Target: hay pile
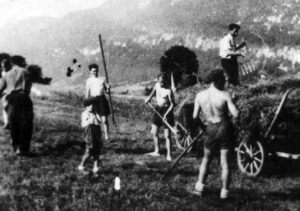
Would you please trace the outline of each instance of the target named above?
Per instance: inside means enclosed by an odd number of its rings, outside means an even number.
[[[274,128],[271,133],[270,138],[276,142],[281,148],[283,140],[288,145],[292,145],[299,149],[300,145],[298,140],[300,136],[300,79],[294,78],[282,78],[274,81],[262,82],[247,88],[246,87],[230,89],[229,91],[237,96],[237,105],[240,110],[240,120],[234,123],[238,133],[237,143],[248,137],[259,139],[261,139],[264,135],[275,114],[277,108],[280,103],[282,97],[287,89],[292,90]],[[208,86],[197,85],[184,90],[183,90],[176,94],[176,99],[177,105],[175,114],[178,120],[183,123],[186,127],[190,126],[185,124],[184,115],[188,115],[192,116],[192,111],[184,112],[184,108],[193,108],[193,105],[196,94],[200,91],[208,87]]]

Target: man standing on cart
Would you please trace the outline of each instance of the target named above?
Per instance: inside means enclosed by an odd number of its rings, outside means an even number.
[[[199,114],[201,109],[208,123],[206,127],[207,138],[204,141],[204,155],[200,167],[198,180],[196,184],[194,193],[198,195],[202,195],[209,165],[212,159],[212,156],[216,150],[220,150],[222,173],[221,177],[222,181],[222,187],[220,195],[221,200],[228,198],[230,178],[230,170],[228,162],[229,160],[230,154],[233,150],[235,137],[233,125],[229,116],[229,112],[234,118],[238,118],[239,112],[232,99],[229,92],[224,90],[226,80],[225,79],[222,69],[214,69],[208,77],[208,81],[210,84],[209,88],[198,93],[196,96],[194,107],[193,118],[195,119],[199,118]]]
[[[158,76],[158,81],[155,85],[149,97],[145,101],[146,105],[150,102],[154,95],[156,95],[157,107],[156,105],[154,109],[156,110],[153,115],[152,124],[151,134],[153,135],[154,147],[154,152],[148,154],[155,157],[160,155],[159,151],[159,147],[158,140],[159,140],[158,133],[160,127],[163,126],[164,128],[164,134],[166,141],[167,154],[166,159],[171,162],[171,140],[170,142],[171,134],[171,130],[166,124],[173,126],[174,124],[174,117],[173,113],[174,103],[174,99],[172,91],[170,87],[167,82],[166,75],[163,73]],[[159,116],[156,112],[160,114]]]

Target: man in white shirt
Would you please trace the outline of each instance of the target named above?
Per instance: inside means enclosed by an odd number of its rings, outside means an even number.
[[[110,113],[109,105],[104,92],[108,92],[108,89],[110,89],[110,85],[106,83],[106,79],[103,77],[98,76],[98,65],[96,64],[92,64],[88,66],[90,71],[91,76],[88,80],[87,78],[86,87],[86,95],[85,106],[89,106],[92,105],[92,110],[95,114],[96,115],[101,117],[101,121],[103,125],[103,129],[105,138],[105,140],[108,140],[108,123],[107,118]]]
[[[225,75],[228,85],[231,84],[235,86],[240,85],[239,80],[238,66],[237,57],[240,56],[245,57],[239,50],[247,44],[244,42],[237,46],[235,40],[238,35],[240,28],[239,24],[231,23],[228,28],[229,29],[229,33],[224,37],[220,40],[219,46],[220,48],[219,55],[221,58],[221,64],[224,70]]]
[[[154,156],[159,156],[159,147],[158,142],[159,138],[158,135],[158,131],[161,126],[164,126],[164,134],[166,141],[167,154],[166,159],[171,162],[171,144],[170,139],[171,133],[170,128],[169,128],[165,125],[164,121],[168,122],[168,124],[173,125],[174,125],[174,118],[173,114],[174,102],[172,91],[167,85],[166,80],[166,75],[161,73],[158,77],[158,81],[155,85],[154,89],[150,95],[145,101],[146,104],[149,103],[153,96],[156,95],[157,106],[155,108],[160,114],[163,118],[162,120],[155,112],[153,115],[151,132],[153,136],[154,146],[155,147],[154,152],[148,154]]]

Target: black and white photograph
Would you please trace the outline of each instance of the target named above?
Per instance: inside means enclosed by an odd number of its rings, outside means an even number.
[[[226,210],[300,211],[300,0],[84,0],[0,0],[0,131],[0,211],[103,211]]]

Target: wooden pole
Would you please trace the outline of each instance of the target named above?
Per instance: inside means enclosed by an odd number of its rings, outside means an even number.
[[[102,41],[101,35],[99,33],[99,40],[100,46],[102,57],[103,65],[105,73],[107,83],[109,83],[109,80],[107,71],[105,58],[104,53]],[[117,127],[117,125],[115,121],[113,107],[111,95],[110,89],[108,89],[109,100],[110,106],[112,117],[112,121],[115,127]]]
[[[163,178],[163,181],[168,175],[174,168],[181,159],[189,150],[198,139],[204,132],[205,131],[201,130],[196,137],[195,136],[193,140],[190,144],[176,159],[172,165],[165,174]]]

